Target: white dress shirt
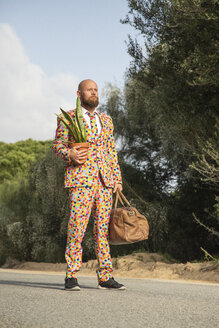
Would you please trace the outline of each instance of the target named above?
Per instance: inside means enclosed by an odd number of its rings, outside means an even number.
[[[98,134],[99,136],[102,130],[102,126],[101,121],[99,117],[99,113],[97,109],[95,109],[93,113],[95,113],[97,127],[98,129]],[[86,109],[82,107],[83,115],[86,121],[90,128],[91,130],[90,116],[89,118],[88,112],[90,112]]]

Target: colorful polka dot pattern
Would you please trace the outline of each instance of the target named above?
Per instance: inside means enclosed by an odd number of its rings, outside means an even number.
[[[100,135],[92,134],[90,129],[84,118],[84,122],[88,138],[89,145],[88,157],[87,161],[81,166],[74,165],[71,161],[69,154],[70,154],[70,149],[67,142],[73,141],[69,136],[68,130],[60,120],[61,114],[58,118],[58,122],[55,139],[53,143],[53,148],[58,157],[60,157],[65,160],[66,164],[65,181],[65,187],[67,188],[87,186],[92,186],[95,182],[100,170],[104,182],[107,187],[113,187],[115,183],[122,183],[120,168],[118,162],[117,152],[115,148],[115,144],[113,134],[113,125],[111,117],[98,111],[99,116],[102,124],[102,130]],[[74,121],[75,118],[75,109],[68,112],[72,117]]]
[[[53,148],[58,157],[64,159],[66,163],[65,182],[65,187],[69,188],[71,203],[71,211],[68,226],[66,252],[65,256],[68,267],[66,277],[75,277],[76,273],[80,270],[82,262],[82,249],[81,244],[89,219],[92,209],[94,216],[94,228],[95,250],[98,261],[97,277],[99,281],[105,281],[112,277],[112,264],[110,254],[108,239],[108,229],[110,212],[112,207],[112,189],[116,183],[122,183],[121,174],[117,156],[113,134],[113,125],[111,117],[98,111],[99,116],[102,124],[102,131],[98,136],[96,122],[90,129],[85,119],[83,120],[85,125],[89,143],[88,158],[86,162],[80,166],[75,165],[71,162],[70,153],[69,142],[74,141],[69,136],[68,130],[60,120],[61,114],[58,118],[58,122],[55,139],[53,144]],[[75,109],[68,112],[75,121]]]
[[[97,126],[95,113],[92,113],[88,112],[88,114],[90,118],[91,130],[90,139],[90,141],[92,137],[93,142],[97,142],[98,136],[99,138],[98,133],[98,128]]]
[[[112,264],[109,247],[108,230],[110,213],[112,206],[112,188],[105,187],[100,174],[96,179],[96,183],[91,187],[80,187],[70,188],[71,211],[68,226],[66,251],[65,256],[67,264],[66,278],[76,277],[77,272],[80,270],[82,263],[82,249],[81,245],[91,212],[94,217],[94,227],[93,231],[95,240],[95,251],[98,262],[97,276],[99,282],[105,281],[112,277]]]

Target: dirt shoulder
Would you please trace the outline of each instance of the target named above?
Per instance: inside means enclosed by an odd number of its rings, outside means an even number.
[[[113,258],[114,276],[117,277],[143,278],[173,280],[189,280],[215,283],[219,283],[219,261],[196,263],[187,262],[186,264],[180,263],[170,263],[160,255],[155,253],[139,253],[123,256],[124,257]],[[10,270],[29,271],[55,273],[64,273],[66,269],[66,263],[48,263],[26,262],[21,263],[7,264],[2,267],[2,270]],[[94,276],[96,275],[95,271],[97,267],[97,260],[91,260],[83,264],[79,275],[89,275]]]

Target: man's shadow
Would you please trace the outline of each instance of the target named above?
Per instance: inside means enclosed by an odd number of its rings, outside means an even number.
[[[64,282],[63,284],[49,283],[30,282],[20,281],[1,280],[0,280],[0,285],[7,285],[18,286],[27,287],[38,288],[49,289],[53,289],[57,290],[66,291],[64,287]],[[83,285],[80,284],[81,289],[97,289],[97,287],[95,287]]]

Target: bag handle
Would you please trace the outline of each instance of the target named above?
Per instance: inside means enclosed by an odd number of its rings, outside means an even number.
[[[120,202],[124,207],[124,204],[119,194],[118,189],[116,192],[116,196],[114,208],[117,208],[118,200],[118,198]]]
[[[125,206],[123,201],[123,200],[124,200],[127,204],[127,205],[131,207],[130,203],[128,201],[122,192],[117,189],[116,193],[116,197],[115,204],[114,208],[117,208],[118,200],[119,198],[120,203],[124,206]],[[123,199],[122,201],[122,197]]]
[[[127,204],[127,205],[131,207],[131,205],[122,192],[120,190],[120,195]]]

